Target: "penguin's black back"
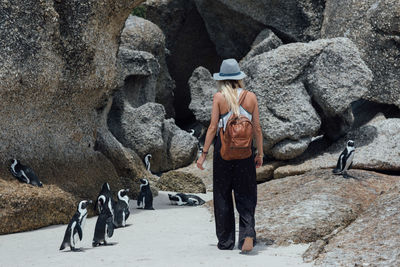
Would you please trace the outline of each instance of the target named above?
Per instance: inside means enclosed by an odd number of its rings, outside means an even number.
[[[142,187],[143,191],[143,194],[145,198],[144,209],[149,209],[153,210],[153,196],[150,187],[149,183],[148,185]]]
[[[96,222],[94,235],[93,242],[101,242],[105,241],[105,236],[107,233],[110,238],[113,234],[113,228],[112,215],[108,208],[104,208],[106,209],[102,209],[102,211],[99,215]],[[106,233],[106,226],[108,226],[110,232]]]
[[[109,183],[103,183],[101,190],[98,195],[94,204],[94,209],[96,212],[98,205],[98,203],[97,203],[100,196],[103,195],[106,197],[106,204],[108,201],[108,199],[111,199],[112,203],[113,206],[114,202],[112,199],[112,194],[110,190],[108,189],[107,184]]]
[[[67,246],[72,245],[70,244],[71,232],[71,228],[73,223],[76,222],[76,224],[80,224],[79,220],[80,214],[79,212],[76,212],[71,219],[66,229],[62,244],[61,245],[60,250],[64,249]],[[74,234],[77,232],[76,227],[75,227],[74,231],[73,235]]]
[[[122,213],[125,213],[125,220],[127,220],[130,214],[129,207],[125,201],[119,200],[118,201],[115,205],[114,211],[115,215],[115,219],[117,226],[120,226],[122,223]]]

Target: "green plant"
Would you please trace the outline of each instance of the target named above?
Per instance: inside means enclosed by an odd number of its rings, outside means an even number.
[[[131,14],[135,16],[142,17],[142,18],[146,18],[146,7],[142,5],[140,5],[138,6],[132,10]]]

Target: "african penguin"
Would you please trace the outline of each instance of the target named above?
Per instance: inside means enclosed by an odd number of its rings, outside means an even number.
[[[140,191],[137,203],[138,208],[146,209],[150,210],[154,210],[153,205],[153,196],[150,187],[149,181],[145,178],[141,179],[140,180],[141,184],[140,187]]]
[[[105,196],[107,200],[110,199],[111,201],[111,206],[113,206],[112,194],[110,188],[109,184],[106,182],[104,183],[103,184],[101,190],[99,193],[97,199],[96,197],[97,202],[96,200],[94,207],[95,212],[97,208],[99,214],[101,212],[99,207],[98,205],[98,201],[100,196],[103,195]],[[108,203],[108,201],[106,202]]]
[[[347,142],[347,146],[339,156],[336,168],[332,171],[333,173],[338,175],[342,174],[344,178],[348,178],[347,170],[350,168],[354,157],[355,149],[354,145],[354,141],[350,140]]]
[[[152,155],[151,154],[147,154],[144,159],[147,171],[151,173],[150,166],[150,160],[152,157]]]
[[[121,189],[118,193],[118,200],[114,208],[115,217],[114,218],[114,225],[116,228],[119,227],[125,227],[126,225],[126,221],[128,218],[130,214],[129,209],[129,200],[130,200],[128,195],[129,189]]]
[[[199,197],[195,195],[190,194],[178,193],[174,195],[170,194],[168,194],[171,204],[180,206],[184,205],[191,206],[203,205],[205,202],[204,200]]]
[[[98,217],[96,222],[94,235],[92,243],[92,247],[96,247],[100,245],[110,245],[107,243],[107,239],[112,237],[114,232],[113,217],[107,201],[109,202],[104,195],[101,195],[98,200],[101,212],[100,213]]]
[[[80,241],[82,240],[83,233],[83,229],[85,225],[87,214],[87,206],[93,201],[89,200],[84,200],[79,203],[77,209],[76,213],[74,214],[67,227],[62,244],[61,243],[60,250],[61,250],[65,249],[68,245],[70,247],[71,251],[80,251],[80,249],[76,248],[76,246],[78,242],[78,236]]]
[[[20,182],[22,182],[33,185],[34,186],[42,187],[43,185],[41,181],[40,181],[38,177],[29,166],[22,165],[19,160],[15,159],[11,159],[10,161],[11,163],[10,170],[13,176],[17,178]]]

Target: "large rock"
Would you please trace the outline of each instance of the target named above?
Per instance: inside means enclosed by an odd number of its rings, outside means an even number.
[[[176,170],[165,173],[162,175],[156,185],[160,190],[167,191],[187,193],[206,193],[206,189],[205,185],[202,180],[198,177],[192,174],[183,172]]]
[[[389,190],[377,198],[378,199],[348,227],[329,240],[329,243],[325,246],[315,263],[325,266],[400,266],[399,246],[400,238],[399,232],[400,226],[400,212],[399,208],[400,202],[400,183],[397,186]]]
[[[331,233],[340,227],[345,227],[355,220],[383,191],[387,191],[399,179],[394,176],[389,176],[372,172],[354,170],[350,173],[359,179],[345,179],[341,176],[334,176],[330,170],[320,170],[299,175],[271,181],[258,186],[258,202],[256,210],[256,227],[257,235],[260,240],[275,240],[275,244],[304,243],[313,242]]]
[[[140,73],[125,74],[120,78],[124,83],[123,87],[119,90],[125,90],[127,95],[136,95],[137,99],[146,98],[142,96],[148,94],[148,91],[155,91],[155,98],[146,102],[157,102],[163,104],[167,114],[167,117],[173,117],[175,113],[173,105],[173,93],[175,85],[168,71],[168,67],[166,61],[166,51],[165,36],[159,27],[153,23],[142,18],[130,15],[125,23],[125,26],[121,34],[121,39],[120,50],[135,50],[148,52],[153,55],[160,67],[159,73],[155,71],[150,75],[148,76],[149,82],[153,88],[141,88],[136,92],[132,92],[132,87],[143,86],[139,80],[145,77],[140,77]],[[124,61],[124,54],[119,54],[119,60]],[[137,107],[145,103],[141,103],[133,107]],[[123,68],[126,67],[130,68],[124,64]],[[150,80],[154,80],[152,85]],[[120,70],[124,73],[124,69]],[[136,62],[140,62],[138,59]],[[135,77],[130,77],[132,75]]]
[[[166,39],[166,44],[169,54],[167,57],[167,62],[170,74],[176,84],[176,88],[174,92],[175,119],[180,126],[194,121],[193,115],[188,107],[190,103],[190,93],[188,85],[188,81],[194,69],[199,66],[203,66],[217,73],[222,59],[217,53],[215,46],[208,35],[204,22],[197,9],[193,0],[147,0],[143,5],[146,11],[146,18],[159,26],[165,35]]]
[[[173,119],[165,120],[165,109],[161,104],[153,103],[147,103],[137,108],[134,108],[128,104],[126,102],[118,120],[114,121],[117,125],[110,127],[114,135],[124,146],[131,149],[137,153],[139,157],[143,159],[148,154],[152,154],[151,163],[151,171],[156,173],[170,170],[185,166],[189,164],[194,160],[197,150],[197,140],[187,132],[182,130],[176,126]]]
[[[118,87],[114,95],[114,101],[112,109],[108,117],[113,117],[123,105],[124,101],[133,107],[138,107],[148,102],[155,102],[157,92],[156,91],[157,82],[160,72],[160,66],[156,58],[149,52],[134,50],[129,48],[120,47],[118,53]]]
[[[64,224],[68,223],[75,211],[79,200],[71,194],[62,190],[57,185],[46,185],[42,188],[40,188],[18,182],[16,179],[12,180],[6,179],[7,180],[0,179],[0,234],[4,234],[16,232],[33,230],[53,224]]]
[[[354,140],[356,148],[352,168],[393,172],[400,171],[400,146],[400,119],[377,119],[372,122],[365,125],[356,130],[352,131],[325,150],[320,151],[309,158],[303,159],[300,158],[293,163],[277,168],[274,173],[274,177],[279,178],[304,173],[308,171],[324,168],[333,168],[337,165],[337,160],[340,154],[344,149],[348,140]]]
[[[352,1],[342,0],[327,0],[321,32],[322,38],[328,38],[344,36],[350,39],[359,47],[362,57],[374,74],[374,79],[371,90],[365,96],[367,99],[381,103],[394,104],[400,107],[400,67],[399,60],[400,52],[399,48],[400,42],[400,28],[398,23],[398,19],[400,14],[400,6],[397,0],[385,0],[381,1],[369,0]]]
[[[260,1],[244,0],[235,1],[223,0],[194,0],[200,13],[204,20],[211,38],[216,45],[218,54],[225,58],[233,57],[239,59],[246,55],[253,41],[261,30],[268,28],[274,31],[280,38],[286,42],[315,40],[319,38],[323,15],[324,1],[320,0],[296,0],[282,1],[264,0]]]
[[[77,196],[95,198],[103,181],[109,181],[113,188],[124,187],[111,161],[95,148],[97,129],[104,126],[101,117],[106,100],[116,85],[116,56],[119,44],[119,37],[126,18],[134,6],[138,5],[141,1],[120,0],[56,1],[4,1],[0,3],[0,16],[7,19],[0,26],[0,38],[4,41],[0,53],[0,82],[1,114],[0,125],[2,130],[0,142],[0,177],[10,176],[8,169],[8,159],[14,157],[31,166],[46,185],[56,184],[63,190]]]
[[[302,154],[307,148],[313,137],[323,131],[326,136],[336,139],[350,130],[353,120],[351,109],[351,103],[364,95],[372,78],[371,72],[359,57],[358,50],[348,39],[342,38],[322,40],[307,43],[297,43],[281,46],[268,52],[260,54],[242,63],[243,71],[249,76],[245,80],[247,89],[254,92],[257,96],[259,104],[260,118],[264,139],[264,151],[277,159],[284,160],[294,158]],[[192,101],[190,107],[196,116],[204,125],[208,125],[211,116],[212,96],[216,90],[215,82],[208,71],[203,68],[197,68],[193,74],[189,82],[192,94]]]
[[[304,43],[295,43],[281,46],[269,52],[261,54],[243,63],[243,71],[249,76],[245,80],[247,88],[256,94],[259,102],[260,118],[264,139],[264,151],[279,159],[288,159],[296,157],[303,153],[310,143],[312,138],[322,131],[330,138],[336,139],[350,130],[353,119],[351,111],[351,103],[360,98],[366,93],[372,78],[372,74],[360,57],[357,49],[350,40],[343,38],[337,38]]]
[[[211,73],[204,67],[197,67],[194,71],[188,83],[190,88],[191,100],[189,107],[195,115],[197,121],[199,121],[203,126],[208,127],[210,122],[211,116],[213,96],[217,91],[217,86],[216,81],[212,79]]]
[[[281,40],[274,34],[272,30],[268,29],[264,29],[266,30],[261,31],[256,38],[253,43],[250,50],[247,54],[241,61],[246,61],[253,57],[263,53],[267,52],[276,48],[283,44]]]

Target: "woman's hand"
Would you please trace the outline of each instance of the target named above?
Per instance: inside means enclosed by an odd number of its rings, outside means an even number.
[[[255,162],[256,168],[257,168],[261,167],[263,163],[263,158],[260,154],[260,156],[258,155],[257,154],[255,158]]]
[[[203,164],[206,158],[206,154],[202,153],[198,160],[197,161],[197,166],[200,170],[204,170]]]

